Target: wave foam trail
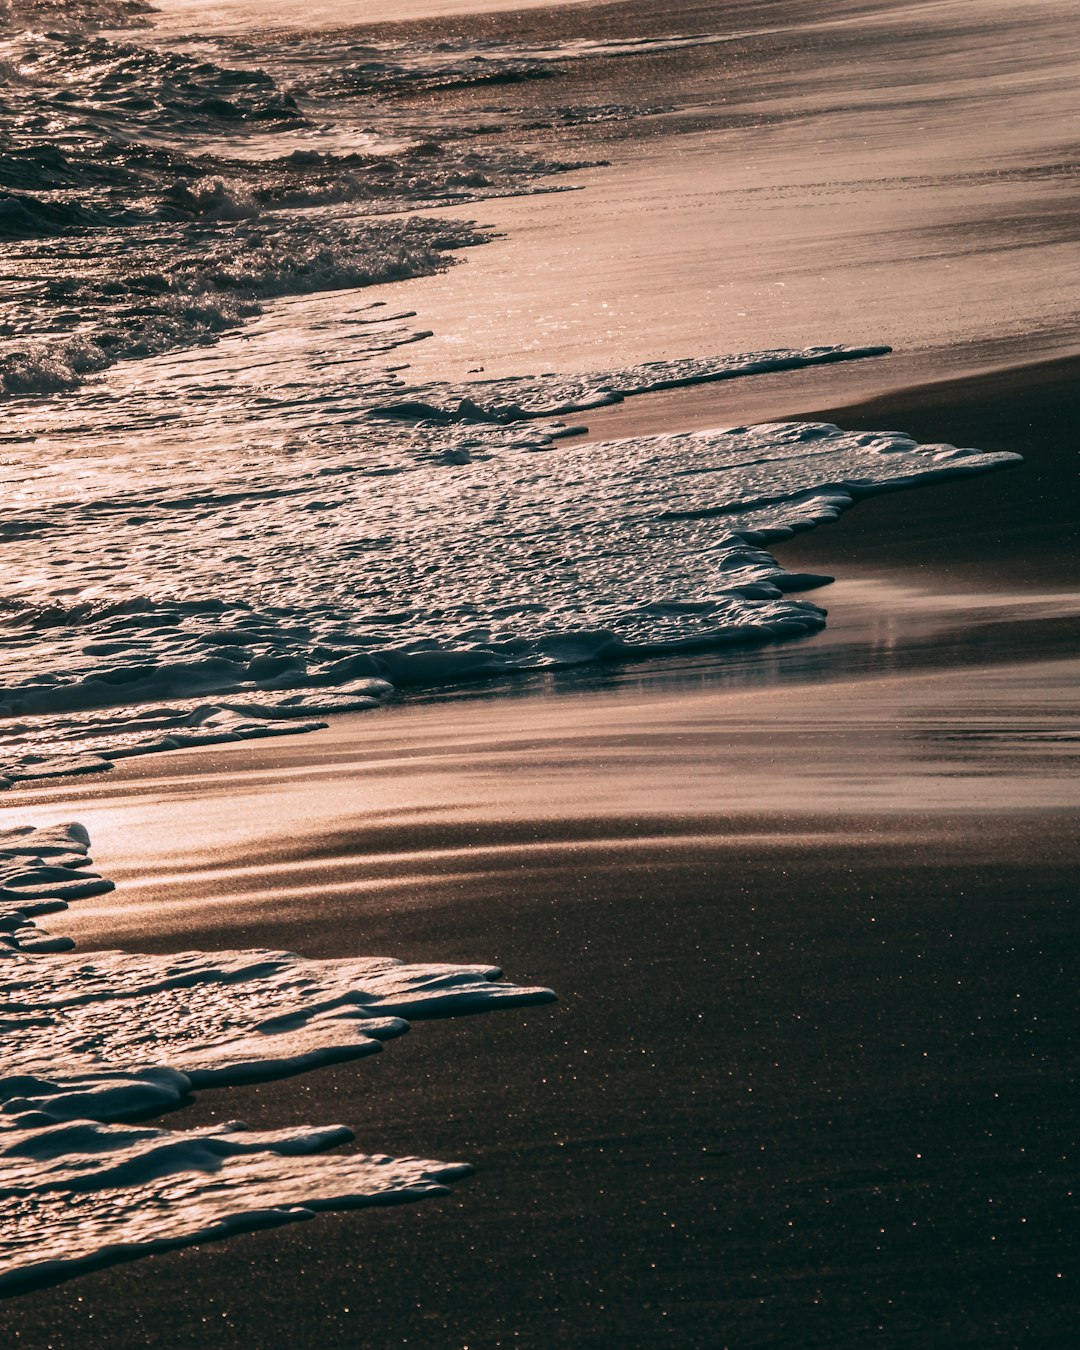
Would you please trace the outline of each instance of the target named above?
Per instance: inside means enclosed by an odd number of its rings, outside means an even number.
[[[10,281],[0,302],[0,403],[10,429],[0,436],[0,537],[7,565],[0,589],[0,787],[105,771],[125,756],[316,730],[331,713],[379,708],[396,690],[581,663],[802,636],[823,626],[823,611],[795,595],[827,579],[789,575],[765,547],[832,516],[862,493],[1003,464],[1006,459],[919,445],[894,433],[859,438],[829,427],[757,427],[575,447],[579,427],[558,419],[649,391],[882,354],[886,347],[832,345],[650,362],[617,371],[450,383],[413,378],[405,349],[431,334],[356,294],[373,284],[433,275],[492,238],[492,230],[432,209],[567,187],[564,145],[600,147],[566,128],[640,120],[645,108],[614,102],[585,105],[512,98],[506,115],[468,89],[603,70],[714,45],[738,35],[675,31],[549,44],[543,23],[496,40],[491,29],[441,40],[419,28],[188,34],[179,45],[147,22],[143,0],[0,0],[0,227]]]
[[[377,708],[400,687],[446,684],[537,669],[803,636],[823,627],[824,612],[798,595],[830,578],[786,572],[767,546],[835,517],[863,495],[1001,467],[1018,457],[919,443],[898,432],[850,433],[828,424],[782,423],[582,445],[552,415],[658,388],[866,356],[881,349],[828,347],[650,364],[600,376],[412,387],[390,374],[358,389],[349,363],[326,380],[323,398],[299,403],[305,423],[290,446],[258,445],[216,463],[212,478],[199,458],[179,457],[170,440],[147,450],[135,483],[124,461],[58,485],[52,460],[35,477],[21,454],[11,494],[20,504],[4,543],[12,577],[0,597],[0,636],[7,676],[0,703],[0,776],[8,785],[61,773],[98,773],[126,755],[314,730],[328,713]],[[290,421],[292,404],[269,400],[274,425]],[[330,395],[343,379],[350,389],[341,405]]]
[[[388,959],[309,960],[295,954],[259,950],[155,956],[117,952],[53,955],[29,916],[112,886],[86,870],[89,839],[81,825],[14,829],[0,834],[0,942],[0,1295],[20,1293],[106,1263],[308,1216],[313,1210],[380,1204],[437,1194],[469,1167],[414,1158],[358,1155],[310,1158],[353,1135],[342,1126],[252,1132],[237,1124],[192,1132],[121,1124],[183,1104],[193,1089],[273,1079],[370,1054],[410,1027],[404,1017],[437,1017],[553,1001],[551,990],[503,984],[498,970],[487,966],[411,965]]]
[[[642,56],[729,43],[744,35],[700,33],[655,37],[565,41],[557,47],[507,43],[501,40],[441,42],[434,49],[422,43],[400,45],[390,48],[373,47],[352,55],[365,57],[315,84],[316,89],[323,94],[397,94],[408,91],[429,92],[492,85],[514,84],[557,77],[568,63],[626,56]]]

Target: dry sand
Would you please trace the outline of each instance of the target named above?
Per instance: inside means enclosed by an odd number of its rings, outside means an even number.
[[[959,538],[947,487],[870,501],[788,552],[846,574],[851,611],[833,595],[833,624],[848,635],[815,664],[815,639],[723,662],[654,663],[489,699],[469,694],[335,723],[331,731],[276,744],[131,761],[100,782],[57,784],[6,798],[4,818],[86,820],[102,867],[121,887],[51,923],[89,947],[284,946],[319,955],[378,952],[419,959],[497,960],[512,978],[553,984],[559,1006],[420,1026],[377,1059],[254,1088],[204,1094],[176,1125],[239,1117],[257,1125],[345,1120],[357,1129],[358,1147],[472,1160],[479,1172],[447,1198],[412,1207],[336,1216],[112,1269],[6,1304],[2,1316],[11,1343],[30,1346],[650,1346],[1071,1344],[1075,1328],[1075,884],[1078,856],[1076,597],[1055,581],[1069,522],[1042,529],[1043,489],[1070,482],[1072,367],[1045,366],[1008,377],[925,388],[872,408],[834,409],[829,416],[987,430],[987,416],[1033,425],[1026,467],[954,490],[981,522]],[[874,623],[873,585],[891,585],[891,553],[914,533],[923,596],[884,629]],[[925,600],[937,585],[952,598],[934,630]]]

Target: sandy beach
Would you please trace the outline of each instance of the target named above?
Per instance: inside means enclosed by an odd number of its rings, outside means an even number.
[[[13,788],[0,799],[0,827],[78,820],[89,829],[96,865],[118,888],[47,919],[83,953],[269,947],[321,958],[371,954],[434,962],[494,962],[516,983],[551,986],[558,1004],[417,1023],[382,1054],[269,1083],[204,1091],[165,1121],[179,1130],[242,1120],[256,1129],[344,1121],[357,1132],[352,1150],[470,1161],[477,1171],[443,1197],[298,1222],[92,1272],[0,1303],[0,1328],[19,1350],[156,1347],[571,1347],[1068,1347],[1077,1319],[1075,894],[1080,850],[1080,581],[1076,545],[1080,360],[1057,294],[1025,339],[1039,290],[1071,244],[1053,234],[1065,191],[1059,177],[1036,181],[1023,207],[1046,221],[1039,264],[1007,274],[1009,249],[927,250],[927,222],[894,221],[910,253],[873,218],[831,237],[855,249],[847,289],[820,321],[848,341],[898,340],[894,356],[653,393],[587,412],[585,444],[641,435],[799,419],[1024,455],[1022,466],[863,500],[836,522],[770,547],[783,566],[837,577],[811,597],[830,611],[825,632],[790,641],[416,690],[311,734],[120,760],[110,772]],[[659,133],[613,131],[613,169],[589,169],[585,192],[449,209],[446,217],[489,216],[508,234],[448,273],[380,288],[436,329],[415,368],[539,363],[560,370],[671,355],[697,331],[747,351],[785,321],[784,341],[816,341],[810,321],[832,287],[813,252],[855,188],[845,180],[830,207],[809,179],[784,185],[777,127],[792,126],[794,164],[814,138],[793,108],[805,96],[759,56],[785,51],[783,30],[738,45],[727,133],[754,131],[737,210],[765,191],[771,233],[754,272],[745,219],[723,225],[746,248],[724,311],[683,276],[636,279],[636,258],[670,228],[663,211],[597,266],[619,315],[569,314],[573,267],[550,284],[521,262],[601,236],[671,147]],[[718,130],[706,104],[672,115],[689,138],[680,189],[705,201],[700,137]],[[782,298],[768,278],[792,223],[778,197],[815,216]],[[691,89],[715,87],[716,63],[696,51],[650,59],[651,90],[678,69]],[[981,258],[1001,284],[975,296],[967,319],[940,288],[946,263],[976,278]],[[576,5],[559,20],[576,35],[610,23],[620,7]],[[940,203],[939,243],[982,189],[966,181]],[[249,352],[272,348],[280,311],[252,325]],[[683,203],[691,253],[713,217]],[[864,109],[856,99],[827,113],[838,137]],[[897,132],[888,210],[907,190]],[[715,6],[688,3],[680,16],[715,23]],[[624,71],[601,91],[614,103],[636,76]],[[544,22],[532,9],[511,21],[528,37]],[[823,69],[847,43],[821,38]],[[167,22],[182,25],[191,6],[177,0]],[[895,303],[897,333],[880,331]]]
[[[86,949],[114,944],[141,951],[263,944],[321,956],[356,950],[436,960],[487,958],[560,992],[555,1009],[421,1025],[381,1058],[260,1087],[201,1094],[184,1124],[348,1119],[364,1147],[469,1156],[479,1173],[442,1201],[302,1224],[107,1270],[7,1305],[4,1321],[14,1344],[575,1345],[1068,1344],[1074,1319],[1072,922],[1077,845],[1076,597],[1062,588],[1059,536],[1040,529],[1035,507],[1011,515],[1019,548],[1005,555],[993,521],[956,541],[933,512],[942,488],[869,502],[790,550],[846,574],[853,612],[834,600],[831,632],[848,633],[824,671],[801,664],[817,638],[749,655],[739,677],[715,659],[620,668],[594,681],[485,697],[477,691],[359,718],[267,748],[243,746],[130,761],[99,782],[50,785],[6,799],[4,819],[82,818],[118,891],[52,920]],[[856,581],[903,576],[951,597],[942,631],[927,636],[925,605],[903,610],[886,637],[860,609]],[[985,382],[914,389],[884,407],[831,409],[836,419],[932,409],[939,425],[966,427],[985,413]],[[1018,423],[1076,395],[1069,367],[993,379]],[[1012,503],[1032,501],[1068,447],[1048,436],[1014,475]],[[904,514],[896,535],[920,540],[894,571],[887,525]],[[997,567],[1011,584],[995,593],[984,580]]]

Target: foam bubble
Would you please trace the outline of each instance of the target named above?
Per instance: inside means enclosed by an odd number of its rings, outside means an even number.
[[[8,1112],[32,1109],[65,1119],[73,1110],[62,1083],[71,1077],[79,1084],[76,1111],[86,1111],[87,1083],[94,1079],[108,1088],[113,1073],[135,1078],[144,1067],[176,1069],[194,1087],[259,1081],[377,1052],[384,1040],[407,1031],[406,1017],[446,1016],[551,999],[550,991],[503,985],[497,968],[406,964],[389,959],[310,961],[291,953],[255,950],[239,952],[187,952],[165,958],[118,952],[57,956],[44,962],[14,950],[3,959],[4,1081],[0,1083],[0,1104]],[[59,1084],[54,1091],[28,1094],[10,1083],[26,1080]]]
[[[388,958],[309,960],[295,954],[258,950],[145,955],[120,952],[56,955],[71,939],[48,940],[30,917],[113,887],[87,868],[89,840],[84,827],[72,823],[38,830],[22,826],[0,834],[0,1296],[63,1280],[98,1265],[304,1216],[319,1208],[345,1208],[423,1198],[470,1168],[415,1158],[359,1155],[313,1159],[308,1156],[353,1137],[341,1126],[249,1132],[239,1125],[190,1132],[120,1124],[181,1106],[195,1089],[273,1079],[373,1053],[409,1028],[408,1020],[551,1002],[551,990],[510,985],[493,966],[412,965]]]
[[[0,773],[10,784],[57,773],[93,773],[128,755],[312,730],[333,712],[377,709],[396,688],[439,685],[536,669],[803,637],[824,626],[824,612],[802,595],[830,578],[787,571],[767,549],[772,542],[829,521],[863,495],[1005,466],[1018,457],[919,443],[898,431],[850,433],[828,424],[783,423],[582,445],[545,418],[594,398],[624,398],[644,389],[868,355],[869,349],[832,347],[663,363],[569,381],[555,377],[471,387],[404,386],[395,405],[378,397],[385,385],[353,394],[351,409],[368,404],[363,442],[332,429],[300,453],[231,458],[209,479],[203,465],[165,460],[133,486],[118,469],[86,483],[83,497],[57,505],[33,490],[21,510],[38,528],[13,534],[6,545],[13,579],[0,603],[7,610],[8,682],[0,696],[11,729],[0,738]],[[86,576],[82,603],[57,606],[55,595]],[[35,543],[41,531],[52,532],[47,555]]]

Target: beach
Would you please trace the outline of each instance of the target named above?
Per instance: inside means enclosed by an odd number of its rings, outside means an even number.
[[[881,288],[841,290],[824,335],[810,323],[834,282],[792,269],[793,299],[769,312],[755,275],[732,278],[761,302],[719,345],[744,351],[790,341],[894,342],[894,355],[661,390],[572,415],[589,428],[572,445],[776,422],[824,422],[855,432],[897,428],[921,442],[1024,455],[988,473],[866,496],[834,521],[768,545],[783,569],[836,577],[810,597],[829,611],[825,629],[798,637],[422,685],[307,734],[119,758],[108,772],[15,785],[0,801],[0,826],[81,821],[114,892],[80,900],[43,922],[84,954],[280,949],[319,959],[377,955],[417,962],[497,964],[515,984],[552,987],[558,1003],[425,1020],[372,1058],[254,1084],[206,1089],[158,1123],[185,1131],[241,1120],[256,1130],[347,1122],[361,1150],[471,1162],[476,1174],[419,1203],[332,1214],[101,1269],[2,1302],[0,1324],[16,1347],[253,1346],[596,1346],[1070,1346],[1077,1316],[1075,909],[1080,801],[1076,432],[1079,372],[1062,296],[1049,297],[1038,321],[1012,306],[1026,283],[1032,313],[1054,259],[1031,240],[1032,267],[956,319],[954,294],[925,310],[942,274],[894,253],[863,216],[859,261]],[[651,332],[640,316],[665,288],[661,269],[636,310],[633,258],[608,275],[617,321],[558,307],[575,278],[539,279],[529,260],[598,231],[647,165],[674,162],[676,133],[590,173],[593,189],[526,200],[482,204],[507,233],[449,272],[383,286],[435,331],[413,363],[457,380],[482,361],[494,378],[532,358],[561,373],[677,355],[716,308],[680,275]],[[176,378],[232,360],[228,339],[203,354],[160,358]],[[708,85],[716,70],[693,48],[650,60]],[[282,313],[268,308],[244,349],[253,363],[275,349]],[[690,184],[713,110],[685,110]],[[913,300],[890,333],[880,326],[907,277]],[[739,75],[783,102],[780,73]],[[718,22],[714,6],[686,5],[685,26]],[[780,159],[774,146],[758,188],[777,191]],[[793,183],[787,195],[813,213],[819,193]],[[558,12],[573,34],[592,5]],[[760,265],[765,276],[783,252],[774,239]],[[531,10],[514,19],[528,36],[542,20]],[[978,248],[953,260],[977,272]],[[865,330],[847,321],[864,297]]]
[[[4,1308],[15,1344],[253,1344],[763,1344],[1066,1344],[1071,1334],[1073,997],[1069,973],[1077,847],[1075,607],[1042,620],[1022,588],[999,608],[973,662],[955,658],[980,632],[980,614],[954,605],[947,638],[919,635],[886,676],[874,670],[880,638],[864,620],[843,678],[757,673],[732,690],[717,662],[675,674],[626,668],[605,689],[448,699],[349,722],[263,750],[246,746],[133,761],[92,786],[43,787],[12,802],[12,817],[84,819],[119,890],[51,921],[88,950],[103,944],[150,951],[260,944],[322,956],[356,949],[453,962],[482,949],[519,979],[551,982],[561,1002],[528,1015],[421,1024],[385,1057],[259,1087],[204,1093],[184,1115],[192,1127],[238,1116],[255,1127],[340,1118],[353,1122],[364,1145],[478,1159],[478,1175],[442,1201],[296,1225],[101,1272]],[[881,500],[921,533],[921,582],[946,587],[961,552],[966,575],[1000,566],[999,540],[955,542],[934,523],[934,490]],[[842,569],[891,572],[870,503],[798,545]],[[942,418],[977,416],[955,393]],[[932,388],[910,393],[912,411],[942,395]]]

